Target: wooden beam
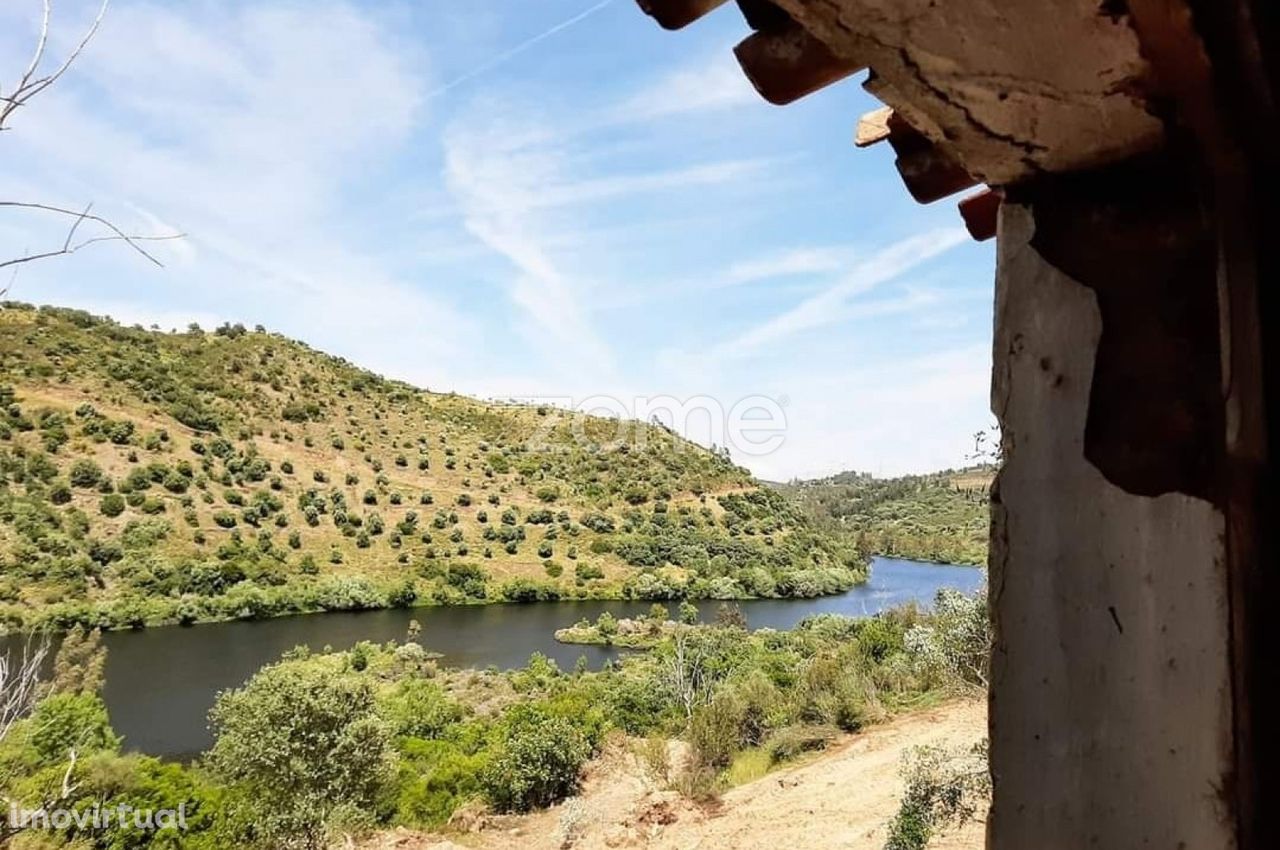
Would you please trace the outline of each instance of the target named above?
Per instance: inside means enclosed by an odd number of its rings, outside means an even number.
[[[666,30],[677,30],[689,25],[725,3],[728,0],[637,0],[640,9],[653,18]]]
[[[736,46],[735,54],[745,74],[765,100],[775,105],[786,105],[864,69],[866,64],[838,57],[824,44],[799,25],[791,24],[781,30],[755,33]]]

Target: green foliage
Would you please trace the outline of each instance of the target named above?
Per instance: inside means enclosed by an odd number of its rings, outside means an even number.
[[[509,711],[499,729],[494,753],[480,774],[480,785],[487,799],[499,811],[524,811],[549,805],[577,791],[582,764],[590,754],[590,747],[582,732],[567,719],[553,715],[538,705],[521,705]]]
[[[332,656],[309,663],[288,663],[264,668],[241,689],[222,694],[210,716],[217,740],[207,759],[214,774],[240,792],[239,803],[250,814],[259,842],[273,846],[323,847],[336,818],[348,812],[371,810],[390,783],[396,767],[389,729],[378,713],[373,685],[369,679],[333,669]]]
[[[112,494],[103,495],[99,503],[99,510],[102,515],[112,518],[119,516],[125,511],[126,505],[124,497],[118,494]]]
[[[986,564],[990,517],[989,484],[994,471],[991,467],[976,467],[971,469],[889,479],[851,472],[815,481],[794,482],[779,489],[798,502],[819,527],[844,537],[864,553],[957,564]]]
[[[985,740],[964,751],[936,746],[916,748],[907,754],[903,768],[906,789],[898,811],[888,826],[888,836],[884,850],[923,850],[942,828],[962,826],[974,817],[990,795],[990,776],[987,765],[987,748]]]
[[[74,462],[70,468],[69,479],[72,486],[82,488],[93,488],[98,486],[103,478],[103,473],[100,467],[92,460],[85,457]]]
[[[461,706],[452,700],[438,684],[426,679],[411,678],[402,680],[382,700],[382,710],[395,736],[425,739],[441,738],[447,730],[462,719],[463,713]]]
[[[30,744],[41,764],[55,764],[67,759],[73,749],[79,754],[115,750],[121,741],[111,729],[106,708],[100,697],[93,693],[57,692],[38,703],[28,722]]]

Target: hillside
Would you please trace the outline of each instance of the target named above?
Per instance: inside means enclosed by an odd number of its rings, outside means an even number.
[[[986,705],[975,701],[959,701],[916,712],[841,738],[825,752],[729,790],[711,804],[698,805],[657,784],[633,750],[617,742],[588,767],[583,790],[579,797],[548,810],[528,815],[473,819],[467,833],[421,834],[403,828],[387,832],[360,846],[365,850],[446,850],[507,848],[515,836],[527,850],[600,850],[618,847],[672,848],[711,847],[768,850],[801,846],[878,850],[886,846],[886,827],[897,811],[905,788],[901,772],[904,758],[916,747],[964,748],[986,736]],[[961,827],[950,827],[928,843],[931,850],[974,850],[983,846],[983,821],[974,820]]]
[[[841,537],[862,552],[945,563],[986,564],[989,527],[989,490],[995,470],[987,466],[880,480],[864,473],[847,472],[823,479],[778,485],[776,489],[797,502],[815,525]]]
[[[484,402],[385,379],[276,334],[234,326],[170,334],[131,327],[75,310],[7,304],[0,313],[0,617],[9,626],[40,621],[113,627],[400,605],[567,597],[712,598],[819,595],[845,589],[864,575],[863,559],[728,460],[657,427],[637,422],[621,440],[617,421],[576,417],[556,409]]]

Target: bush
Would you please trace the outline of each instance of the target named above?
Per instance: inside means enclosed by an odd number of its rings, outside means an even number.
[[[66,761],[72,748],[80,755],[116,749],[121,741],[109,727],[106,706],[96,694],[84,693],[57,693],[46,698],[37,705],[30,718],[30,742],[39,760],[46,765]]]
[[[99,486],[104,474],[100,467],[92,460],[85,458],[76,461],[71,467],[69,474],[69,481],[72,486],[89,489]]]
[[[207,759],[215,774],[234,787],[261,840],[272,846],[325,847],[334,816],[348,810],[371,811],[388,786],[394,769],[390,730],[378,714],[373,683],[365,677],[341,673],[325,660],[290,662],[262,669],[243,688],[221,694],[210,716],[217,740]]]
[[[113,518],[119,516],[124,512],[126,505],[124,497],[118,494],[109,494],[101,498],[99,505],[99,510],[102,515]]]
[[[779,764],[793,759],[805,753],[825,749],[839,736],[839,730],[829,726],[790,726],[779,730],[767,740],[765,747],[773,764]]]
[[[462,707],[451,699],[440,686],[433,682],[422,678],[408,678],[400,681],[383,700],[382,713],[396,736],[429,739],[440,738],[454,724],[460,722],[463,716]]]
[[[742,719],[742,705],[732,694],[722,692],[717,694],[711,701],[694,712],[690,720],[688,736],[690,747],[690,758],[693,765],[718,771],[727,767],[740,746],[739,729]]]
[[[550,805],[578,791],[581,766],[590,754],[590,747],[583,733],[568,719],[552,715],[544,708],[532,705],[517,705],[504,717],[493,756],[480,774],[480,784],[486,798],[497,811],[523,812]]]
[[[923,850],[937,831],[945,827],[962,826],[975,816],[991,792],[986,742],[982,741],[967,750],[959,750],[933,746],[917,747],[910,751],[904,760],[903,772],[906,788],[899,810],[889,825],[885,850]]]

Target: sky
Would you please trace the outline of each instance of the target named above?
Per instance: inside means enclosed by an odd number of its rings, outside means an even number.
[[[857,151],[851,142],[857,117],[878,105],[853,78],[783,109],[765,104],[742,76],[730,50],[748,31],[732,3],[677,34],[663,31],[627,0],[435,0],[430,2],[113,2],[97,35],[68,74],[13,118],[0,139],[0,197],[81,208],[87,204],[129,232],[187,235],[151,246],[163,269],[114,243],[22,267],[9,298],[71,306],[162,329],[257,323],[379,372],[426,388],[490,398],[548,398],[554,404],[643,415],[669,401],[685,415],[665,418],[701,442],[727,443],[733,458],[769,480],[816,477],[852,468],[885,476],[964,465],[977,431],[988,428],[994,247],[968,240],[952,201],[917,206],[899,181],[887,145]],[[11,87],[27,61],[39,22],[39,0],[0,6],[0,81]],[[0,210],[0,256],[60,246],[68,221],[27,211]],[[95,13],[93,4],[66,0],[54,5],[50,55],[65,56]],[[724,421],[758,419],[772,415],[770,440],[738,439]]]

